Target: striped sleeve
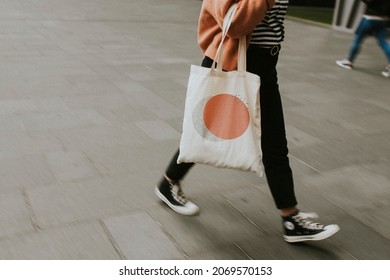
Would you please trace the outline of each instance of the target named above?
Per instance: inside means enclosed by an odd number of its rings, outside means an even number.
[[[289,0],[276,0],[275,6],[270,10],[267,13],[265,17],[261,23],[256,26],[252,34],[250,44],[257,45],[261,47],[270,47],[279,44],[283,41],[284,37],[284,21],[288,6]]]

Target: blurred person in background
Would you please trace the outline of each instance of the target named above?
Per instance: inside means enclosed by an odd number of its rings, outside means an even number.
[[[211,67],[216,54],[217,49],[222,37],[222,29],[224,17],[232,4],[237,2],[237,9],[230,28],[228,32],[224,48],[225,59],[222,66],[224,70],[231,71],[237,69],[238,39],[242,36],[247,36],[249,44],[247,51],[247,70],[261,77],[260,95],[261,127],[262,131],[261,140],[264,168],[268,184],[276,206],[279,210],[284,231],[284,240],[288,242],[298,242],[310,240],[320,240],[330,237],[340,229],[337,225],[323,225],[311,220],[319,217],[314,213],[303,213],[298,209],[294,189],[293,177],[289,162],[283,111],[279,89],[276,66],[280,49],[280,45],[284,38],[284,21],[289,0],[203,0],[198,27],[198,43],[204,55],[202,67]],[[185,215],[196,215],[199,211],[199,207],[184,196],[181,186],[181,182],[194,163],[177,163],[179,150],[173,157],[155,190],[158,197],[176,212]]]
[[[387,41],[387,24],[390,18],[390,0],[361,0],[367,5],[366,10],[360,22],[351,45],[348,58],[336,61],[336,64],[343,68],[351,70],[353,68],[353,64],[361,48],[362,42],[369,36],[374,35],[386,55],[388,64],[382,72],[382,76],[389,78],[390,76],[390,45]]]

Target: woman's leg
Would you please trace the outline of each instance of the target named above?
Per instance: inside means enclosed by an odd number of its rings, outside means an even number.
[[[278,86],[276,66],[278,58],[278,54],[272,55],[270,49],[261,48],[250,46],[248,50],[247,61],[247,70],[261,77],[260,97],[261,115],[261,125],[262,133],[261,137],[263,157],[263,162],[268,183],[276,205],[278,209],[294,209],[297,203],[294,191],[293,175],[289,164],[287,142],[285,132],[285,127],[281,99]]]
[[[361,44],[364,39],[368,36],[371,31],[371,21],[364,18],[362,18],[356,31],[355,34],[354,38],[352,42],[348,57],[348,60],[352,63],[353,63],[361,48]]]
[[[278,59],[277,55],[270,55],[270,49],[266,50],[254,47],[249,47],[247,58],[247,67],[248,71],[258,74],[261,78],[260,98],[261,106],[261,117],[263,160],[265,171],[270,189],[277,207],[280,211],[284,230],[284,239],[288,242],[295,242],[321,240],[329,237],[336,233],[340,228],[336,225],[331,225],[325,226],[312,221],[311,218],[317,218],[317,215],[310,213],[303,213],[297,210],[297,202],[295,196],[292,172],[289,165],[287,144],[282,106],[277,80],[276,64]]]
[[[177,161],[180,152],[178,149],[177,151],[171,160],[166,170],[165,176],[169,178],[168,179],[172,181],[178,181],[182,180],[191,168],[193,167],[194,163],[182,163],[178,164]],[[206,56],[203,60],[201,66],[210,68],[213,62],[213,60]]]
[[[386,25],[385,21],[382,21],[378,24],[380,24],[380,28],[379,29],[376,33],[376,36],[379,44],[383,50],[387,58],[388,63],[390,64],[390,45],[387,41],[387,32]]]
[[[195,163],[182,163],[178,164],[177,161],[179,154],[180,150],[177,150],[177,151],[171,160],[169,164],[165,174],[168,179],[172,181],[181,181]]]
[[[180,151],[181,150],[177,150],[170,162],[166,170],[166,172],[155,189],[156,195],[172,209],[178,213],[185,215],[196,215],[199,211],[199,207],[187,199],[183,193],[181,187],[180,182],[194,165],[194,163],[182,163],[178,164],[177,161]],[[202,61],[202,66],[207,67],[211,67],[213,61],[207,57]]]

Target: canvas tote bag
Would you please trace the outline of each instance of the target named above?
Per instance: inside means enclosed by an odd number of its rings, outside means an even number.
[[[195,65],[191,66],[184,111],[183,130],[180,143],[178,163],[187,162],[200,163],[222,168],[228,168],[255,172],[261,177],[263,173],[260,135],[261,137],[259,99],[260,77],[246,71],[246,36],[240,37],[238,55],[238,70],[228,72],[222,71],[223,43],[236,10],[236,4],[229,9],[224,19],[223,36],[216,55],[217,66],[213,63],[212,67],[208,68]]]

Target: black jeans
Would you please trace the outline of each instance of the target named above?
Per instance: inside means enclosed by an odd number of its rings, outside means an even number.
[[[264,169],[269,186],[277,208],[280,209],[294,207],[297,203],[294,191],[294,186],[292,172],[289,164],[287,142],[285,132],[285,128],[283,112],[277,77],[276,65],[278,60],[279,46],[272,48],[260,48],[252,45],[248,47],[247,56],[247,71],[259,75],[261,79],[260,96],[261,118],[261,128],[262,132],[261,139]],[[172,180],[177,181],[182,179],[194,164],[192,163],[185,163],[177,164],[177,159],[180,151],[177,151],[170,163],[166,171],[166,175]],[[211,67],[213,61],[206,56],[201,65],[205,67]]]

